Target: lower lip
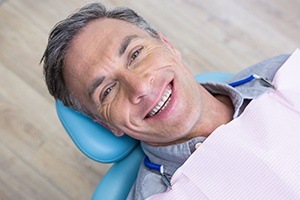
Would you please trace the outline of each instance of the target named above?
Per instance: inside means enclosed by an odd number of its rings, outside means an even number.
[[[175,106],[176,98],[176,92],[174,88],[174,84],[173,82],[169,83],[172,85],[172,93],[170,97],[169,101],[166,107],[167,108],[163,108],[165,109],[158,112],[158,113],[151,117],[147,118],[148,119],[162,119],[166,118],[170,115],[172,111]]]

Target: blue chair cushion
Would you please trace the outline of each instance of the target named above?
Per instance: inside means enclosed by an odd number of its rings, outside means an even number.
[[[195,76],[195,80],[199,83],[208,82],[224,82],[233,76],[233,74],[232,73],[220,72],[203,72],[205,73],[198,74]]]
[[[87,156],[92,159],[99,162],[104,163],[112,163],[117,162],[121,160],[130,154],[133,149],[139,144],[139,141],[125,135],[121,137],[116,137],[108,130],[99,124],[95,122],[88,117],[69,108],[63,105],[62,101],[56,101],[56,108],[58,116],[64,128],[78,148]]]

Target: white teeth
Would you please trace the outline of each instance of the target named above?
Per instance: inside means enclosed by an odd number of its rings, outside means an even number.
[[[161,99],[158,103],[149,114],[150,117],[154,116],[156,114],[160,111],[164,110],[169,102],[170,100],[169,98],[172,93],[172,90],[171,89],[167,89],[164,94],[163,94]]]

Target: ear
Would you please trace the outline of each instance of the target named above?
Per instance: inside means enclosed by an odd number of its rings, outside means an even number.
[[[93,119],[94,122],[98,123],[104,127],[112,132],[115,136],[119,137],[124,135],[124,133],[122,131],[106,122],[102,121],[104,120],[98,119]]]
[[[181,54],[173,45],[162,33],[158,33],[158,35],[160,39],[168,48],[169,49],[179,58],[181,59]]]

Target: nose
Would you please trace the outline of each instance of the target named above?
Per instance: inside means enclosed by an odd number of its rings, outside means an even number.
[[[123,83],[124,91],[130,102],[134,104],[138,104],[139,103],[149,95],[151,94],[153,84],[154,80],[154,76],[152,74],[140,72],[134,73],[136,72],[130,72],[125,74],[124,73]]]

